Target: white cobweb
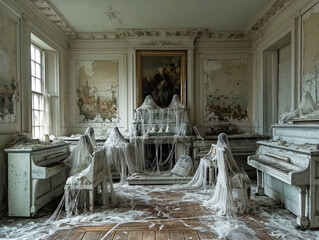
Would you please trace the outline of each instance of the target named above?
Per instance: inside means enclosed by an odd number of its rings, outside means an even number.
[[[154,101],[150,95],[146,96],[145,100],[139,108],[135,109],[135,118],[132,124],[133,128],[132,132],[134,137],[138,136],[155,135],[160,135],[167,136],[171,135],[180,136],[185,136],[187,133],[187,126],[188,122],[187,109],[184,104],[181,103],[179,96],[175,94],[169,106],[165,108],[160,108]]]
[[[212,147],[208,155],[201,160],[192,180],[186,185],[186,188],[193,187],[201,187],[206,189],[207,183],[207,172],[210,160],[217,170],[218,171],[216,184],[212,186],[213,194],[211,198],[204,202],[204,206],[217,210],[220,215],[230,215],[238,213],[236,212],[243,213],[249,211],[250,203],[251,181],[243,169],[239,167],[232,154],[226,133],[219,134],[216,146]]]
[[[106,156],[107,160],[111,166],[115,166],[116,169],[120,175],[121,182],[124,182],[129,174],[136,173],[143,169],[142,164],[135,164],[135,155],[134,153],[135,149],[131,147],[131,145],[122,135],[117,127],[112,129],[112,130],[108,138],[104,144],[106,151]]]
[[[289,240],[292,239],[306,239],[313,240],[319,238],[319,232],[310,230],[302,231],[295,229],[296,222],[295,216],[265,196],[258,197],[252,196],[251,209],[250,214],[231,216],[223,216],[217,215],[215,211],[210,208],[203,214],[192,212],[193,216],[187,217],[177,217],[176,212],[183,210],[187,213],[188,209],[180,209],[183,202],[187,206],[188,203],[198,203],[204,210],[205,208],[202,203],[211,197],[212,192],[198,190],[180,189],[178,185],[166,186],[132,186],[124,184],[115,184],[118,200],[117,205],[113,208],[104,209],[98,206],[93,214],[85,214],[67,217],[63,215],[59,218],[55,220],[48,220],[51,210],[48,206],[40,212],[45,216],[31,219],[20,218],[4,218],[0,220],[0,238],[11,239],[43,239],[58,231],[83,226],[102,226],[106,224],[114,224],[113,232],[124,223],[137,222],[144,223],[151,231],[155,224],[164,224],[170,221],[178,222],[188,228],[200,231],[207,231],[215,233],[219,239],[258,239],[257,233],[253,231],[247,220],[251,219],[252,223],[262,226],[262,230],[267,231],[271,236]],[[166,199],[165,195],[171,193],[182,195],[182,198],[170,199]],[[151,206],[151,210],[147,210],[144,206]],[[109,235],[106,234],[104,240]]]
[[[187,109],[184,104],[182,104],[178,95],[174,95],[169,106],[165,108],[160,108],[154,101],[150,95],[148,95],[140,107],[135,110],[135,118],[132,124],[132,135],[130,141],[131,146],[132,146],[135,158],[133,161],[137,167],[134,174],[153,175],[164,175],[163,170],[168,171],[166,174],[171,174],[169,170],[173,169],[176,145],[179,140],[186,136],[187,132],[188,117],[187,116]],[[145,163],[146,160],[144,156],[145,151],[151,151],[152,147],[155,155],[150,157],[152,159],[147,159],[147,163]],[[166,148],[165,152],[169,154],[164,154],[163,148]]]
[[[52,221],[59,219],[64,207],[66,197],[68,197],[68,203],[65,210],[67,210],[67,217],[73,214],[76,216],[87,213],[89,206],[90,208],[88,190],[82,189],[80,185],[84,182],[93,184],[93,168],[92,161],[96,153],[100,153],[98,160],[103,164],[99,164],[101,169],[104,169],[102,180],[103,181],[102,188],[97,188],[95,195],[96,194],[100,195],[101,201],[106,207],[116,203],[116,197],[114,191],[112,176],[107,158],[106,149],[103,147],[97,147],[93,128],[89,127],[85,132],[85,134],[80,136],[77,146],[73,149],[71,153],[63,162],[70,167],[69,177],[66,181],[66,186],[68,186],[69,191],[69,195],[64,195],[58,207],[49,220]],[[80,187],[74,187],[79,185]]]

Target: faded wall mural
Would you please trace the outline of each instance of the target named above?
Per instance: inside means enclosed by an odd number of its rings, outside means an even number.
[[[77,95],[78,114],[76,122],[118,122],[118,103],[119,81],[119,76],[118,61],[106,60],[80,60],[76,62]]]
[[[210,59],[205,62],[204,70],[205,74],[205,83],[204,92],[205,96],[204,101],[204,121],[237,121],[248,120],[248,112],[247,114],[249,89],[248,82],[248,61],[245,59]]]
[[[319,33],[318,29],[319,21],[319,4],[317,4],[302,16],[303,22],[303,33],[302,37],[303,47],[303,62],[302,67],[303,65],[302,82],[302,91],[303,93],[307,91],[310,93],[317,105],[319,104],[319,43]]]
[[[6,34],[0,34],[0,123],[14,123],[17,121],[16,117],[17,112],[16,108],[17,100],[17,23],[13,21],[6,15],[0,11],[0,32]]]

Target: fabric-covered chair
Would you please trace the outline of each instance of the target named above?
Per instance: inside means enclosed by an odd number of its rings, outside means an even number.
[[[106,185],[109,179],[108,176],[105,176],[105,167],[106,159],[105,148],[97,151],[92,154],[92,160],[89,166],[85,169],[68,178],[64,187],[65,193],[65,208],[68,216],[72,210],[78,211],[77,210],[79,199],[73,199],[70,194],[71,191],[75,191],[77,196],[80,191],[87,190],[89,191],[89,209],[92,213],[94,209],[94,198],[95,188],[101,185],[103,200],[103,205],[105,205],[107,200],[107,187]]]
[[[216,185],[212,199],[208,202],[216,209],[217,209],[223,214],[232,214],[238,212],[242,213],[248,211],[250,206],[251,181],[241,166],[239,166],[233,157],[229,144],[227,135],[223,133],[218,135],[218,140],[216,146],[216,153],[214,159],[216,159],[218,170]]]
[[[216,146],[217,145],[213,144],[212,145],[209,152],[203,157],[202,157],[195,173],[192,179],[189,183],[187,183],[186,187],[201,187],[204,189],[208,188],[207,187],[207,183],[208,183],[208,187],[212,187],[213,183],[214,180],[215,182],[216,168],[216,162],[214,158],[216,153]]]

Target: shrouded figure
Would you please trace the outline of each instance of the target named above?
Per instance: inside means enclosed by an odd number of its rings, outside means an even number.
[[[250,196],[251,182],[245,171],[238,165],[233,157],[229,144],[227,135],[224,132],[218,135],[218,140],[216,146],[216,154],[214,158],[217,163],[218,171],[217,179],[215,188],[214,193],[212,199],[207,202],[215,209],[218,210],[220,214],[226,215],[238,212],[242,213],[249,210],[250,200]]]
[[[91,142],[93,149],[95,150],[97,146],[96,147],[96,142],[94,130],[92,127],[88,127],[85,132],[84,134],[89,136],[89,138]]]
[[[90,139],[88,135],[81,135],[78,143],[76,147],[71,153],[64,161],[65,164],[71,167],[70,174],[71,176],[79,172],[88,167],[91,162],[94,149],[91,143]]]

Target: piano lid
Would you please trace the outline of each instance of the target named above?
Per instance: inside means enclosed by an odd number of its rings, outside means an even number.
[[[319,144],[319,124],[276,124],[272,126],[272,140],[275,141],[279,141],[277,140],[298,144]]]
[[[27,153],[40,151],[42,150],[56,148],[67,145],[70,145],[70,143],[62,142],[54,143],[56,142],[52,143],[41,142],[40,144],[28,145],[23,145],[21,144],[12,146],[12,147],[4,149],[7,153],[15,152],[17,153],[22,152]]]
[[[280,149],[285,151],[296,152],[309,155],[309,154],[314,155],[319,155],[319,151],[317,147],[317,144],[307,144],[309,143],[298,144],[289,142],[281,141],[274,141],[270,140],[268,141],[257,141],[257,145],[269,147],[275,149]]]

